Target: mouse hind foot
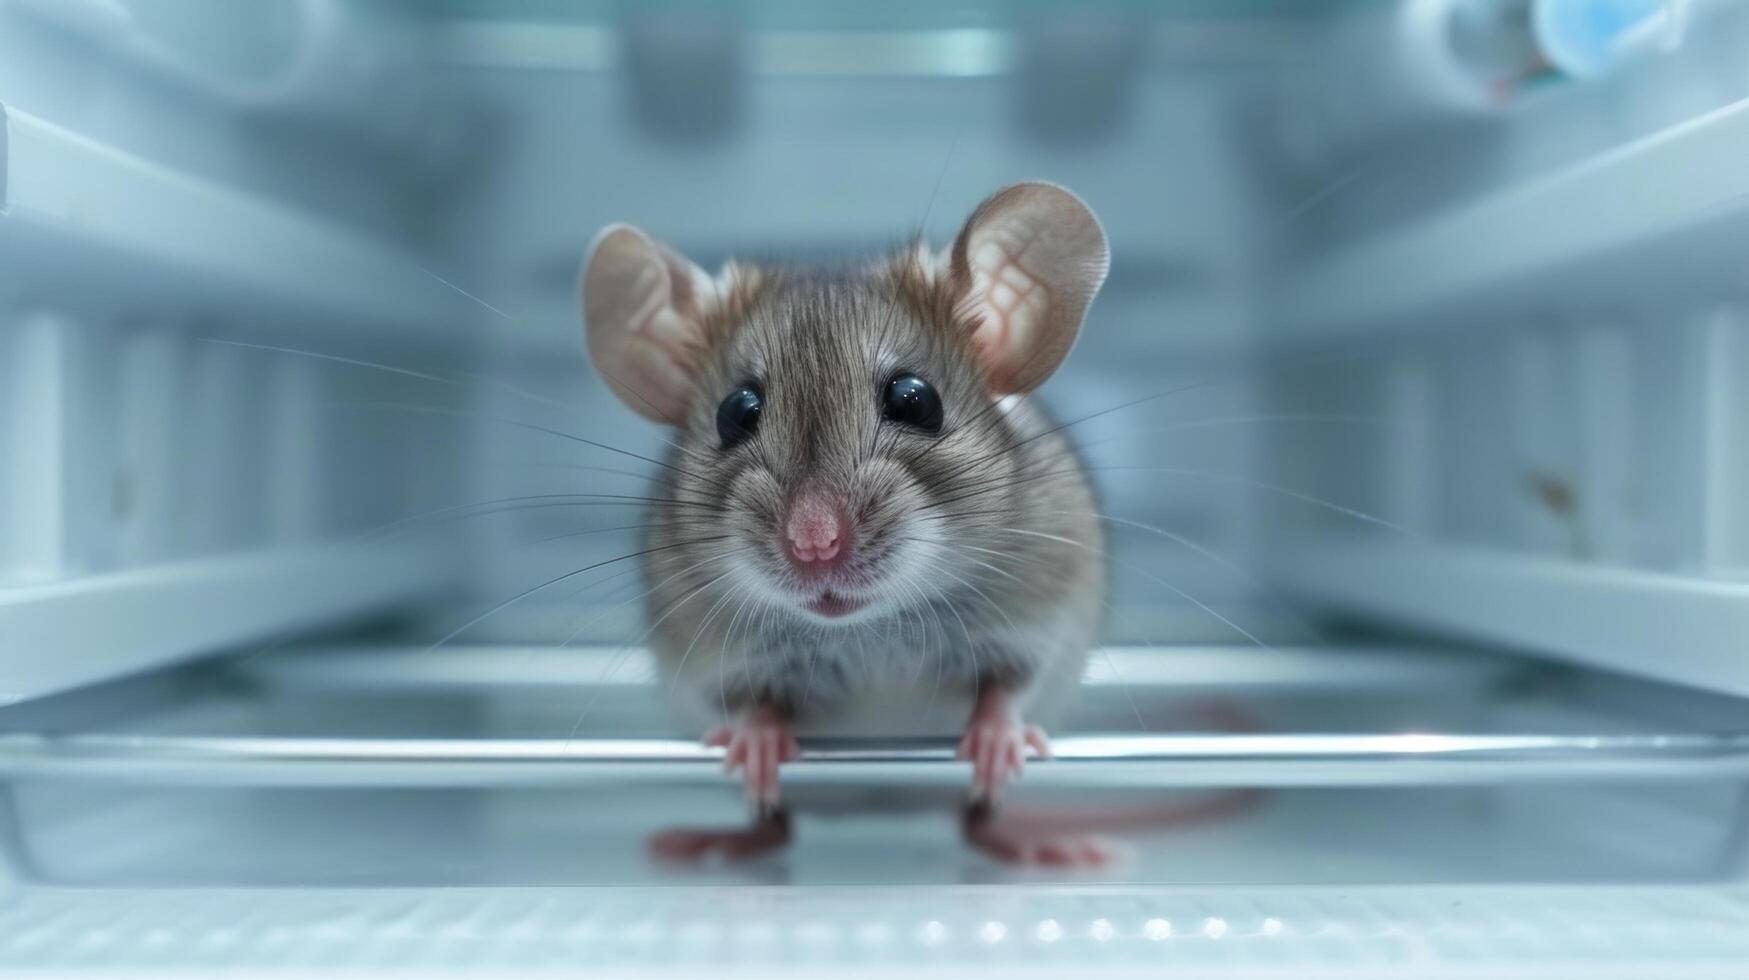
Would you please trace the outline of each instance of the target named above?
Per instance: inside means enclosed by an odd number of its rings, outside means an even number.
[[[962,838],[971,847],[994,859],[1008,864],[1065,868],[1096,868],[1108,866],[1125,858],[1129,852],[1123,845],[1109,838],[1093,834],[1070,832],[1051,827],[1048,822],[1035,822],[1018,815],[998,817],[994,809],[986,803],[972,803],[966,807],[962,817]]]
[[[791,822],[788,812],[782,809],[763,810],[747,827],[723,828],[671,828],[652,835],[648,842],[648,849],[653,856],[667,861],[694,862],[702,860],[715,853],[727,860],[749,859],[782,848],[788,844],[792,837]]]

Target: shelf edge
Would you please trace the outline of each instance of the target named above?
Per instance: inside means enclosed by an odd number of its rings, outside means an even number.
[[[1749,635],[1749,583],[1599,566],[1462,546],[1380,542],[1329,541],[1295,546],[1282,555],[1276,572],[1287,589],[1313,600],[1455,635],[1549,654],[1577,663],[1738,696],[1749,696],[1749,651],[1742,639]]]
[[[43,585],[0,590],[0,706],[130,674],[298,627],[319,624],[428,593],[450,584],[452,572],[432,546],[337,545],[283,551],[267,550],[88,576]]]

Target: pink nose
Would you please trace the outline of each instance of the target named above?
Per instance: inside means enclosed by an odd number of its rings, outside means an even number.
[[[785,530],[789,556],[798,569],[804,571],[822,571],[848,559],[851,546],[849,525],[842,509],[834,500],[814,492],[807,492],[800,496],[791,507]]]

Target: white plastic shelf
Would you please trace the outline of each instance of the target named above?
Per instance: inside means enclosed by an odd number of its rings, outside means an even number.
[[[264,551],[167,564],[28,587],[0,590],[0,706],[171,663],[190,655],[260,638],[291,628],[310,626],[429,593],[446,583],[453,567],[427,546],[358,544]]]
[[[128,780],[166,785],[383,787],[676,786],[709,789],[722,786],[722,751],[673,732],[662,706],[662,677],[645,654],[624,648],[297,648],[242,663],[254,701],[162,704],[151,718],[109,730],[41,733],[22,728],[0,734],[0,778]],[[1038,789],[1267,786],[1444,786],[1655,781],[1700,782],[1749,779],[1749,733],[1552,726],[1508,729],[1449,711],[1489,703],[1494,688],[1514,682],[1526,668],[1487,658],[1463,659],[1429,648],[1189,648],[1099,650],[1090,662],[1079,709],[1057,726],[1052,758],[1029,766],[1028,785]],[[952,737],[814,738],[804,731],[800,756],[784,773],[790,787],[910,787],[958,793],[968,776]],[[459,696],[496,704],[497,725],[447,706],[425,723],[378,726],[360,714]],[[1137,718],[1174,719],[1162,730],[1126,731],[1112,721],[1121,703]],[[1278,731],[1254,727],[1266,711]],[[611,699],[601,713],[579,708]],[[1230,705],[1209,717],[1207,705]]]
[[[1444,786],[1623,781],[1749,781],[1749,735],[1494,735],[1293,733],[1254,735],[1067,736],[1052,740],[1052,758],[1029,764],[1029,785],[1042,789],[1121,788]],[[227,737],[124,734],[40,735],[0,734],[0,777],[115,779],[171,785],[381,787],[578,786],[644,784],[714,788],[722,784],[723,750],[680,739],[585,738],[507,739]],[[952,740],[911,742],[804,742],[798,760],[784,769],[789,787],[944,788],[954,798],[969,778],[970,765],[956,760]]]
[[[1749,582],[1714,580],[1591,565],[1463,546],[1399,542],[1332,542],[1295,547],[1275,566],[1278,577],[1291,591],[1335,606],[1560,657],[1587,665],[1749,697],[1749,652],[1742,639],[1749,634]]]
[[[1740,101],[1564,169],[1489,195],[1316,260],[1288,281],[1277,303],[1287,338],[1305,341],[1362,332],[1472,322],[1479,317],[1545,313],[1549,297],[1570,293],[1592,310],[1642,298],[1649,287],[1740,284],[1741,243],[1749,228],[1749,171],[1740,164],[1749,152],[1749,104]]]
[[[300,328],[314,333],[330,328],[355,335],[362,329],[388,331],[398,339],[431,343],[461,341],[472,311],[462,295],[392,247],[283,205],[154,163],[0,104],[0,268],[0,298],[22,303],[45,295],[132,313],[184,314],[247,311],[251,320],[297,316]]]

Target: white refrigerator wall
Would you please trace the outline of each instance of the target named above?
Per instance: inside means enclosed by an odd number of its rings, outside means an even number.
[[[367,541],[371,529],[459,499],[469,473],[467,419],[409,413],[404,403],[435,413],[466,408],[468,387],[418,376],[441,365],[473,365],[470,309],[448,284],[429,245],[447,197],[431,174],[460,166],[466,155],[393,135],[394,93],[422,70],[390,53],[407,39],[328,22],[344,10],[330,3],[263,5],[261,17],[178,18],[172,5],[6,3],[0,5],[0,392],[6,411],[0,465],[0,702],[22,699],[428,596],[456,577],[437,536]],[[322,87],[305,62],[337,44],[371,49],[378,81],[359,96]],[[289,45],[272,60],[240,59],[261,76],[248,85],[188,72],[212,53],[196,39],[233,54]],[[333,108],[384,112],[384,132],[363,140]],[[310,19],[305,32],[285,32],[291,16]],[[394,361],[394,372],[355,363],[367,359]]]

